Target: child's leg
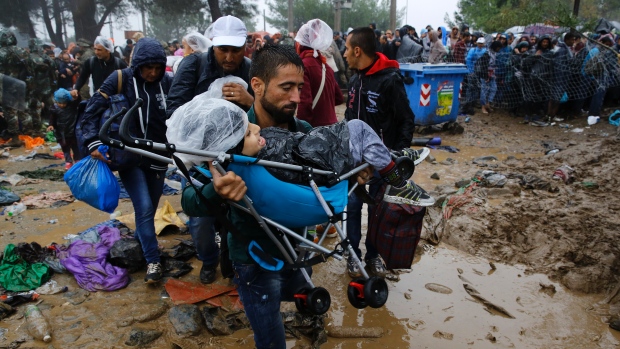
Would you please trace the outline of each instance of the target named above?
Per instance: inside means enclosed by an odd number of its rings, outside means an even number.
[[[377,134],[368,124],[360,120],[352,120],[347,123],[350,136],[349,147],[350,145],[351,154],[357,166],[364,161],[373,166],[376,170],[381,171],[393,162],[389,151]]]
[[[72,163],[73,161],[71,155],[71,148],[66,139],[57,139],[59,145],[61,146],[62,151],[64,155],[65,161],[67,163]]]
[[[73,161],[76,162],[80,160],[81,160],[81,158],[77,140],[75,137],[71,137],[73,138],[68,138],[65,140],[72,152]]]

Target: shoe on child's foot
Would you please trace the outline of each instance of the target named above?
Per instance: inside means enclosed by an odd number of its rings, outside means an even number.
[[[383,278],[387,275],[387,271],[380,257],[376,257],[365,261],[367,266],[370,273],[371,274],[375,276]]]
[[[383,197],[383,201],[390,203],[402,204],[416,206],[431,206],[435,203],[435,199],[429,195],[426,191],[409,179],[404,187],[399,188],[392,186],[389,187]]]
[[[350,256],[347,259],[347,271],[349,276],[354,279],[357,278],[362,277],[362,273],[361,273],[359,264]]]
[[[65,170],[69,170],[72,166],[72,163],[70,162],[66,162],[64,168]]]
[[[145,283],[154,283],[158,282],[162,279],[163,273],[162,267],[161,263],[157,262],[158,263],[149,263],[147,266],[147,271],[146,275],[144,279]]]
[[[337,230],[336,229],[334,225],[332,224],[327,232],[326,237],[329,238],[334,238],[338,236]],[[323,235],[324,232],[327,226],[328,225],[320,224],[316,226],[316,231],[318,235]]]
[[[422,162],[430,153],[430,149],[426,147],[422,147],[424,148],[418,149],[406,148],[399,152],[402,156],[406,156],[410,158],[414,163],[416,166]]]

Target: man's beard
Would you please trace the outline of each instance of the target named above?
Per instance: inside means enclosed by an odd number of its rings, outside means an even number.
[[[296,103],[291,103],[286,105],[281,108],[279,108],[275,105],[267,100],[266,96],[264,94],[261,98],[261,104],[264,110],[270,114],[271,118],[276,125],[285,124],[292,120],[295,114],[296,109],[297,105]],[[291,111],[284,110],[284,107],[292,108]]]

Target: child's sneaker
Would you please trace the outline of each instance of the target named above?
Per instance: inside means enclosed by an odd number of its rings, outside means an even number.
[[[391,203],[418,206],[431,206],[435,204],[435,199],[429,195],[426,191],[409,179],[404,187],[399,188],[392,186],[390,186],[384,195],[383,201]]]
[[[425,147],[422,148],[417,150],[409,148],[407,148],[403,149],[400,153],[402,156],[406,156],[410,158],[414,163],[416,166],[422,162],[430,153],[430,149]]]
[[[69,170],[72,166],[72,163],[70,162],[66,162],[64,168],[65,170]]]
[[[337,230],[336,229],[334,225],[331,225],[329,230],[327,232],[326,237],[329,238],[334,238],[338,236]],[[322,224],[320,224],[316,226],[316,231],[319,236],[323,234],[325,230],[326,226]]]

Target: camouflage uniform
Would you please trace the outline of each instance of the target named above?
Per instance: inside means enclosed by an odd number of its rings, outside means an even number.
[[[35,132],[40,130],[42,109],[47,117],[49,109],[53,104],[52,96],[56,88],[56,64],[51,58],[43,53],[42,48],[39,44],[37,39],[29,39],[30,57],[30,70],[33,74],[34,78],[28,87],[28,97],[27,95],[29,113],[32,115],[32,127]]]
[[[26,82],[27,86],[33,78],[29,71],[29,55],[25,50],[16,46],[17,42],[15,35],[10,30],[2,30],[0,33],[0,73],[13,77]],[[8,125],[7,129],[8,133],[8,138],[12,137],[15,141],[19,132],[19,122],[21,122],[24,130],[32,128],[32,120],[26,112],[7,107],[3,107],[4,117]]]
[[[83,64],[87,64],[88,60],[95,55],[94,51],[93,44],[85,39],[79,39],[76,44],[82,49],[82,54],[77,62],[82,66]],[[79,91],[82,100],[86,100],[90,98],[90,89],[89,84],[85,84]]]

